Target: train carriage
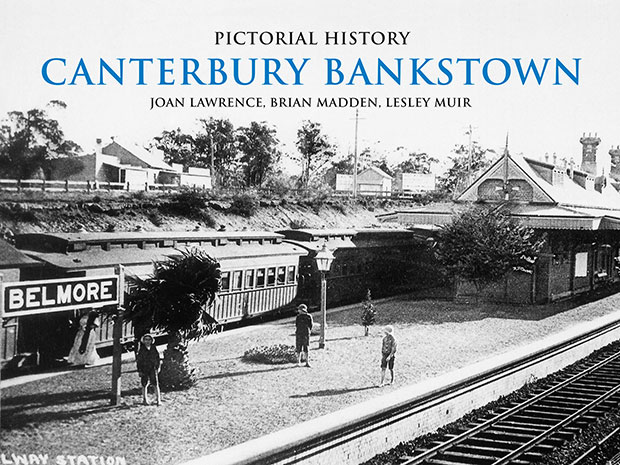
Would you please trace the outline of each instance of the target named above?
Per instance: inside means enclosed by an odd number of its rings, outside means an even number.
[[[16,245],[21,251],[45,264],[25,276],[28,280],[113,274],[117,265],[124,265],[126,274],[144,277],[152,273],[154,263],[180,254],[180,250],[197,246],[219,261],[222,272],[222,289],[212,310],[214,318],[221,324],[229,323],[271,312],[283,311],[290,308],[297,294],[299,256],[308,253],[303,248],[282,242],[283,236],[277,233],[241,231],[237,232],[139,232],[91,233],[22,234],[16,237]],[[68,320],[79,316],[73,312],[63,312],[59,314],[46,316],[48,330],[55,328],[54,333],[47,334],[40,324],[32,319],[25,319],[21,329],[22,351],[41,350],[32,346],[32,339],[61,338],[72,340],[67,330],[60,334],[58,328],[69,328]],[[110,345],[112,341],[112,322],[105,319],[99,330],[98,347]],[[132,329],[130,324],[126,324],[123,333],[123,341],[132,341]],[[58,344],[56,358],[62,356],[66,344]]]
[[[413,291],[429,287],[436,287],[444,284],[444,279],[440,276],[433,254],[424,238],[410,230],[381,228],[361,229],[302,229],[277,231],[285,236],[285,241],[307,249],[308,254],[300,257],[300,280],[299,299],[318,307],[320,287],[319,274],[313,259],[316,253],[325,243],[336,257],[327,276],[327,307],[361,301],[366,297],[367,290],[371,290],[373,297],[380,297]]]

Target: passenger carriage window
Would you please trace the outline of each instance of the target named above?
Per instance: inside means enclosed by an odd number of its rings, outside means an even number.
[[[276,270],[275,267],[271,267],[273,268],[268,268],[267,273],[267,284],[268,286],[272,286],[275,285],[276,274]]]
[[[264,287],[265,285],[265,269],[258,269],[256,273],[256,287]]]
[[[286,272],[286,267],[282,266],[283,267],[278,267],[277,276],[277,284],[279,285],[283,285],[285,284]]]
[[[233,274],[233,290],[240,290],[242,287],[242,271],[234,271]]]
[[[230,272],[222,272],[221,279],[221,291],[226,292],[230,290]]]
[[[295,267],[294,265],[292,266],[288,266],[287,279],[287,283],[294,283],[295,281]]]
[[[254,270],[246,270],[245,275],[245,289],[252,289],[254,286]]]

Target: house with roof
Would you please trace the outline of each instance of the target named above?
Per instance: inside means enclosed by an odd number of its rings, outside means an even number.
[[[520,303],[540,303],[573,296],[619,280],[616,266],[620,258],[620,194],[609,177],[604,175],[597,176],[596,148],[600,142],[598,136],[585,135],[580,140],[583,147],[581,167],[577,169],[574,163],[556,159],[543,161],[510,154],[507,146],[503,155],[456,196],[452,203],[430,205],[415,209],[395,211],[379,216],[379,221],[396,222],[414,228],[438,228],[450,222],[456,214],[473,204],[501,205],[509,209],[511,215],[525,225],[537,231],[545,240],[545,246],[536,263],[533,273],[515,270],[507,275],[503,281],[488,287],[484,295],[490,300]],[[458,283],[456,287],[457,297],[475,293],[470,283]],[[617,175],[618,164],[613,164],[611,174]]]
[[[185,185],[211,188],[210,170],[177,165],[173,166],[166,163],[162,151],[155,149],[149,151],[136,144],[121,144],[113,138],[110,144],[103,146],[101,139],[97,139],[94,153],[72,158],[61,158],[53,160],[48,179],[75,181],[119,184],[128,190],[143,190],[149,186],[166,185]]]
[[[361,195],[368,194],[373,195],[381,193],[391,193],[392,189],[392,177],[376,166],[371,166],[358,173],[357,180],[357,190]]]

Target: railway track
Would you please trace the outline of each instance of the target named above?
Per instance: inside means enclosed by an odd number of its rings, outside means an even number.
[[[434,442],[426,448],[417,449],[411,456],[402,457],[401,465],[433,464],[438,465],[527,464],[535,462],[547,455],[556,447],[569,440],[611,408],[617,406],[620,399],[620,347],[612,351],[605,351],[563,372],[549,388],[536,390],[527,400],[500,408],[484,417],[475,420],[463,427],[462,431],[448,435]]]

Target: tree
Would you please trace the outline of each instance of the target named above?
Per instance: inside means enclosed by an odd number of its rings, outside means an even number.
[[[375,324],[376,318],[376,310],[372,301],[371,292],[369,288],[366,295],[366,299],[363,304],[361,319],[363,325],[365,330],[365,336],[368,336],[369,332],[369,327]]]
[[[202,167],[206,166],[204,161],[196,149],[196,144],[193,136],[182,132],[180,128],[177,129],[168,131],[164,130],[160,136],[155,137],[152,146],[164,152],[164,158],[167,163],[178,163],[184,166],[193,166]]]
[[[460,144],[455,147],[454,151],[454,156],[450,157],[452,165],[439,180],[439,190],[452,194],[457,192],[461,186],[463,189],[475,175],[489,166],[492,162],[487,155],[496,151],[482,148],[477,142],[473,142],[471,146],[471,154],[469,146]]]
[[[508,210],[502,206],[489,207],[473,207],[456,216],[450,224],[443,226],[438,237],[437,253],[439,260],[450,273],[474,284],[479,295],[481,290],[489,284],[497,281],[506,275],[510,270],[516,269],[531,272],[544,241],[537,237],[532,229],[527,228],[510,216]]]
[[[422,153],[410,152],[407,159],[401,162],[394,167],[395,172],[430,174],[432,165],[438,163],[439,160],[423,152]]]
[[[162,387],[170,389],[187,388],[195,383],[195,374],[189,363],[187,345],[190,340],[198,340],[215,331],[217,322],[209,312],[219,291],[221,275],[219,263],[202,250],[194,248],[182,251],[180,256],[172,257],[167,261],[155,263],[153,275],[145,279],[134,277],[128,278],[134,287],[127,301],[126,318],[134,324],[135,334],[137,340],[150,329],[168,332],[168,345],[165,351],[160,378]]]
[[[279,141],[276,137],[276,130],[270,127],[264,122],[258,123],[252,121],[249,127],[242,127],[238,129],[237,138],[239,148],[242,154],[241,157],[242,169],[246,185],[251,186],[261,187],[266,179],[267,175],[274,169],[281,156],[278,146]]]
[[[0,128],[0,174],[5,177],[20,179],[26,179],[35,176],[43,176],[50,170],[50,160],[63,156],[72,157],[77,155],[81,150],[80,146],[70,140],[66,139],[58,121],[49,117],[44,109],[33,109],[24,113],[20,111],[13,111],[8,113]],[[49,101],[48,108],[63,108],[67,107],[63,101]]]
[[[327,163],[334,155],[333,148],[325,135],[321,131],[321,124],[305,120],[297,133],[297,138],[296,145],[301,155],[302,170],[301,183],[304,188],[308,187],[311,178],[317,174]]]
[[[195,138],[195,144],[197,152],[204,155],[209,161],[202,166],[214,167],[212,175],[216,181],[217,185],[228,187],[231,181],[235,180],[237,169],[238,148],[236,142],[235,129],[232,123],[227,119],[216,119],[211,117],[208,120],[204,119],[199,120],[203,130],[197,134]],[[211,161],[211,154],[214,156]]]
[[[322,179],[324,183],[331,187],[335,189],[336,185],[336,174],[352,174],[353,170],[354,162],[354,158],[352,154],[349,154],[346,158],[336,161],[331,161],[331,166],[325,170],[325,171],[322,175]]]

